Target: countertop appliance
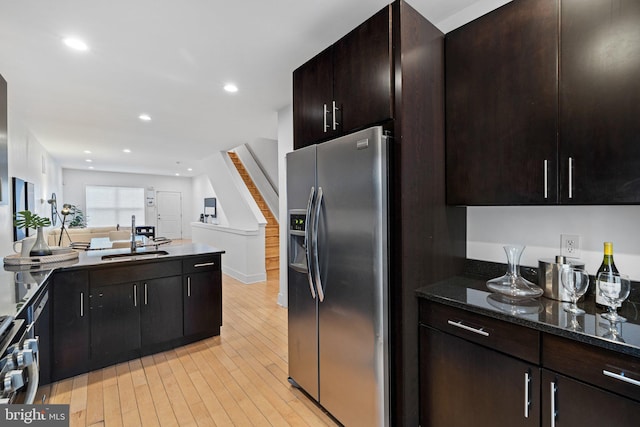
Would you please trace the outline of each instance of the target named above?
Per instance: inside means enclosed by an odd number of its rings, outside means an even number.
[[[382,127],[374,127],[320,144],[297,150],[287,155],[287,189],[289,222],[288,245],[288,337],[290,382],[305,391],[343,425],[385,426],[389,424],[388,274],[388,137],[384,135]]]

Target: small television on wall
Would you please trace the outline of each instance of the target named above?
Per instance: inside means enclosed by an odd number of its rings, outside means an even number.
[[[216,198],[205,198],[204,201],[204,214],[209,216],[213,218],[217,218]]]

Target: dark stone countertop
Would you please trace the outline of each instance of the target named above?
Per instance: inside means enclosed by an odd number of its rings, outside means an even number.
[[[84,251],[80,251],[77,259],[56,263],[49,263],[31,266],[4,265],[4,269],[0,269],[0,315],[8,315],[19,317],[23,307],[28,306],[29,301],[46,285],[49,277],[54,271],[101,267],[105,267],[116,264],[128,263],[128,264],[160,261],[175,257],[184,257],[208,254],[222,254],[224,251],[205,244],[193,243],[178,245],[161,245],[158,249],[166,251],[170,254],[155,258],[136,260],[122,260],[104,261],[100,258],[104,255],[130,252],[129,248]],[[138,248],[136,253],[143,254],[147,251],[152,251],[156,248],[155,247]]]
[[[577,317],[581,330],[575,331],[568,327],[571,318],[569,313],[563,310],[566,303],[542,297],[523,301],[517,304],[508,303],[486,288],[486,278],[480,278],[474,274],[447,279],[421,288],[416,291],[418,297],[481,314],[498,319],[532,328],[543,332],[571,339],[640,358],[640,303],[631,299],[624,302],[619,312],[628,321],[614,325],[620,333],[625,342],[617,342],[603,337],[610,328],[610,322],[601,317],[602,311],[596,308],[593,295],[589,295],[577,305],[587,312]],[[494,277],[502,276],[505,270]]]

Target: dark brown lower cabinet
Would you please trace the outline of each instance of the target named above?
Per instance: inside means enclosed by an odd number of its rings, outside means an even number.
[[[542,376],[542,427],[573,427],[596,426],[635,427],[640,424],[640,403],[622,396],[550,371],[543,369]]]
[[[222,307],[220,303],[222,296],[220,255],[213,257],[197,257],[183,261],[184,303],[184,335],[206,336],[219,335],[222,322]]]
[[[87,270],[77,270],[65,272],[56,272],[53,278],[53,286],[49,287],[51,302],[52,335],[51,339],[52,347],[51,376],[52,381],[74,376],[87,371],[89,366],[89,351],[90,347],[89,340],[89,283]]]
[[[222,322],[222,278],[220,253],[175,258],[139,263],[127,263],[56,272],[50,290],[53,302],[51,319],[52,349],[51,380],[56,381],[106,366],[189,343],[210,336],[219,335]]]
[[[540,426],[540,401],[539,397],[540,377],[540,369],[534,365],[438,330],[424,326],[420,326],[420,377],[421,391],[420,422],[422,426],[444,427],[521,426]]]
[[[420,350],[420,426],[436,427],[530,426],[561,427],[606,426],[625,427],[637,426],[640,418],[640,359],[636,357],[550,333],[541,333],[532,328],[442,304],[420,300]]]
[[[122,284],[92,287],[90,293],[91,325],[91,367],[95,368],[123,361],[135,357],[141,345],[140,332],[140,313],[138,293],[139,283],[126,283]]]
[[[177,276],[148,280],[142,282],[139,290],[140,306],[140,321],[141,343],[142,347],[151,346],[178,339],[183,335],[182,277]]]

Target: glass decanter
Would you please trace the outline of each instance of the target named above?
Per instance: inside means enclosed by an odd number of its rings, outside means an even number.
[[[504,249],[507,256],[508,265],[508,269],[505,275],[487,281],[486,285],[492,291],[500,294],[510,299],[515,300],[540,297],[543,293],[542,288],[527,280],[520,275],[520,258],[526,246],[516,245],[504,245]]]

